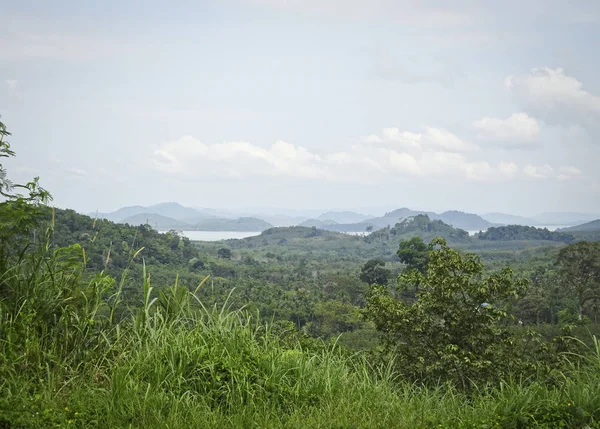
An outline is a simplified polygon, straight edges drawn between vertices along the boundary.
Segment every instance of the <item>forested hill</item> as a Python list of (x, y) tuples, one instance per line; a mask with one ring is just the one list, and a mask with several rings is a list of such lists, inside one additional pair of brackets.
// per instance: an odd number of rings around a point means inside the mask
[(510, 226), (492, 227), (486, 231), (478, 234), (478, 238), (482, 240), (499, 241), (524, 240), (541, 240), (568, 243), (575, 241), (575, 237), (569, 234), (553, 231), (543, 228), (544, 229), (529, 226), (515, 225), (508, 225)]
[[(79, 214), (72, 210), (54, 209), (54, 232), (52, 236), (52, 245), (58, 247), (67, 246), (78, 243), (86, 250), (87, 268), (94, 270), (101, 270), (107, 268), (111, 270), (122, 270), (130, 264), (131, 258), (138, 250), (143, 249), (138, 255), (140, 261), (143, 257), (148, 265), (161, 264), (176, 267), (184, 266), (192, 259), (198, 256), (198, 250), (188, 239), (173, 233), (160, 233), (147, 225), (133, 226), (125, 224), (120, 224), (104, 219), (93, 219), (88, 216)], [(52, 220), (51, 210), (47, 208), (46, 220), (42, 225), (49, 226)]]

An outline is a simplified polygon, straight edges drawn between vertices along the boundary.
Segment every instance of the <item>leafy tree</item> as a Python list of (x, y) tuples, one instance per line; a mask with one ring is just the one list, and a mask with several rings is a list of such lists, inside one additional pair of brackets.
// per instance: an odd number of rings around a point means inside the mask
[[(28, 245), (28, 232), (37, 225), (43, 213), (40, 207), (51, 201), (51, 195), (39, 185), (39, 181), (37, 177), (26, 184), (15, 184), (9, 180), (5, 167), (0, 163), (0, 195), (4, 200), (0, 205), (0, 275), (7, 266), (7, 261), (11, 254), (19, 254), (24, 246)], [(12, 134), (6, 130), (6, 126), (0, 121), (0, 158), (7, 158), (15, 156), (15, 152), (11, 150), (10, 143), (5, 139)]]
[(375, 259), (366, 262), (361, 269), (360, 280), (370, 285), (373, 284), (383, 285), (387, 285), (389, 279), (391, 275), (391, 271), (385, 268), (385, 262)]
[(557, 258), (557, 263), (560, 268), (560, 273), (563, 281), (576, 296), (578, 308), (578, 319), (583, 321), (584, 307), (587, 302), (596, 300), (600, 300), (600, 242), (587, 242), (583, 241), (566, 246), (561, 249)]
[(483, 266), (477, 255), (469, 254), (463, 255), (448, 246), (444, 239), (434, 239), (425, 274), (415, 270), (406, 270), (399, 277), (397, 289), (401, 290), (415, 284), (420, 284), (416, 302), (409, 304), (396, 298), (385, 287), (373, 286), (365, 313), (383, 335), (385, 350), (397, 353), (401, 372), (407, 377), (426, 382), (450, 381), (460, 386), (466, 386), (472, 381), (489, 380), (499, 375), (511, 363), (520, 363), (514, 357), (511, 339), (505, 324), (511, 318), (502, 306), (502, 302), (517, 296), (526, 286), (526, 281), (514, 279), (512, 271), (508, 268), (488, 276), (483, 276)]
[(232, 253), (230, 249), (226, 248), (220, 248), (217, 254), (219, 258), (226, 259), (231, 259), (232, 257)]
[(406, 264), (409, 269), (415, 269), (422, 273), (424, 272), (429, 261), (430, 247), (425, 243), (421, 237), (415, 236), (408, 240), (402, 241), (399, 246), (399, 250), (397, 251), (397, 255), (402, 263)]

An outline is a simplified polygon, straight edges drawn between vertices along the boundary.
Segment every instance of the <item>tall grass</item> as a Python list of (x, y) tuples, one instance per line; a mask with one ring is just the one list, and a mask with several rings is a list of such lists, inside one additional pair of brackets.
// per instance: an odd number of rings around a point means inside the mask
[(145, 267), (140, 284), (143, 300), (139, 308), (124, 308), (120, 296), (123, 284), (101, 273), (90, 275), (85, 273), (85, 253), (80, 246), (54, 250), (47, 245), (22, 254), (0, 278), (0, 428), (33, 427), (139, 427), (332, 428), (507, 427), (598, 427), (600, 416), (600, 354), (597, 342), (595, 360), (582, 366), (573, 365), (568, 373), (556, 373), (553, 379), (498, 381), (495, 386), (485, 386), (467, 395), (447, 386), (427, 388), (398, 380), (391, 363), (372, 363), (366, 354), (349, 354), (334, 344), (306, 343), (297, 332), (282, 332), (278, 326), (244, 310), (234, 310), (227, 305), (206, 307), (197, 297), (199, 285), (191, 290), (177, 281), (157, 292)]

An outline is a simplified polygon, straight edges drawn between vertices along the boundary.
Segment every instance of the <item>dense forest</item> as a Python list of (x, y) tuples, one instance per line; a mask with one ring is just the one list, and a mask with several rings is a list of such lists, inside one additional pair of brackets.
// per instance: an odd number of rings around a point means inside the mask
[[(193, 242), (174, 231), (159, 233), (146, 224), (121, 224), (51, 207), (51, 196), (36, 179), (26, 184), (13, 184), (0, 164), (0, 353), (0, 427), (460, 427), (466, 428), (600, 427), (600, 352), (597, 339), (600, 311), (600, 244), (589, 237), (524, 227), (494, 228), (474, 236), (422, 213), (363, 235), (351, 235), (309, 227), (272, 227), (256, 237), (216, 242)], [(13, 157), (5, 126), (0, 122), (0, 157)]]

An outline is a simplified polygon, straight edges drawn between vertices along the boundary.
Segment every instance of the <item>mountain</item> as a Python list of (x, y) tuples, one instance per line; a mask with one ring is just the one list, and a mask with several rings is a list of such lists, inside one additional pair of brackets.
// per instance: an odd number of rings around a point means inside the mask
[(153, 213), (141, 213), (127, 218), (121, 221), (120, 223), (128, 224), (133, 226), (137, 226), (145, 224), (148, 224), (152, 227), (158, 230), (179, 229), (185, 229), (189, 228), (189, 225), (179, 220)]
[(161, 215), (191, 224), (209, 218), (214, 218), (214, 216), (210, 214), (204, 213), (197, 209), (185, 207), (178, 203), (174, 202), (167, 202), (150, 206), (146, 208), (147, 212)]
[(336, 223), (345, 224), (358, 223), (373, 217), (371, 216), (362, 214), (350, 211), (329, 211), (319, 215), (316, 219), (327, 222), (332, 221)]
[[(419, 215), (426, 215), (432, 220), (440, 220), (445, 223), (456, 228), (467, 230), (484, 230), (494, 225), (475, 214), (456, 211), (449, 211), (439, 214), (433, 212), (423, 211), (417, 211), (406, 208), (402, 208), (386, 213), (380, 217), (370, 218), (359, 222), (351, 223), (339, 223), (327, 225), (319, 225), (313, 222), (310, 226), (314, 225), (327, 230), (341, 232), (363, 232), (369, 227), (376, 229), (384, 228), (388, 226), (393, 226), (405, 219)], [(303, 225), (309, 225), (308, 223)]]
[(568, 212), (548, 212), (533, 216), (538, 225), (577, 225), (592, 221), (596, 219), (600, 218), (600, 214), (598, 214)]
[(237, 219), (224, 219), (222, 218), (206, 219), (190, 227), (190, 230), (207, 231), (237, 231), (250, 232), (263, 231), (274, 226), (260, 219), (251, 217), (242, 217)]
[(213, 218), (213, 214), (205, 213), (196, 209), (186, 207), (174, 202), (167, 202), (145, 207), (143, 206), (134, 206), (124, 207), (110, 213), (106, 213), (90, 214), (90, 216), (110, 220), (114, 222), (123, 222), (127, 219), (137, 215), (148, 214), (158, 215), (177, 220), (186, 223), (192, 224), (208, 218)]
[(486, 229), (494, 225), (475, 214), (458, 211), (447, 211), (440, 214), (424, 211), (416, 211), (406, 208), (402, 208), (385, 214), (383, 217), (370, 219), (366, 221), (373, 224), (380, 229), (388, 225), (392, 226), (404, 219), (419, 215), (426, 215), (432, 220), (440, 220), (447, 224), (459, 229), (470, 230), (475, 230)]
[(496, 213), (487, 213), (480, 216), (487, 221), (495, 224), (510, 225), (518, 225), (533, 226), (537, 224), (537, 223), (534, 219), (515, 215), (495, 212)]
[[(431, 219), (426, 215), (422, 214), (406, 218), (390, 229), (389, 233), (397, 239), (404, 240), (416, 236), (422, 237), (425, 241), (429, 241), (436, 237), (442, 237), (451, 242), (469, 242), (470, 240), (468, 232), (450, 225), (439, 219)], [(376, 239), (377, 235), (387, 230), (379, 230), (368, 236), (368, 239)]]
[(89, 217), (109, 220), (113, 222), (120, 222), (125, 219), (136, 215), (149, 212), (145, 207), (141, 206), (138, 205), (134, 206), (130, 206), (121, 208), (113, 212), (109, 213), (91, 213), (87, 215), (91, 216)]
[(596, 220), (579, 225), (574, 226), (565, 228), (561, 228), (556, 231), (565, 232), (579, 232), (596, 231), (600, 231), (600, 219), (596, 219)]
[(276, 214), (272, 215), (265, 214), (263, 215), (255, 215), (252, 217), (258, 217), (271, 224), (277, 227), (286, 227), (298, 225), (308, 219), (305, 217), (285, 215), (280, 215)]
[(420, 214), (426, 214), (432, 219), (437, 216), (434, 212), (416, 211), (406, 208), (402, 208), (386, 213), (380, 217), (373, 218), (366, 220), (366, 223), (372, 224), (376, 228), (382, 228), (388, 226), (388, 225), (393, 227), (395, 224), (409, 217), (416, 216)]
[(444, 212), (439, 215), (434, 215), (430, 218), (440, 220), (447, 224), (463, 230), (484, 230), (494, 225), (493, 224), (475, 214), (452, 210)]
[(307, 227), (315, 227), (323, 229), (327, 229), (327, 227), (330, 227), (337, 224), (337, 222), (333, 220), (329, 219), (328, 220), (312, 219), (307, 219), (298, 225), (298, 226)]

